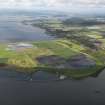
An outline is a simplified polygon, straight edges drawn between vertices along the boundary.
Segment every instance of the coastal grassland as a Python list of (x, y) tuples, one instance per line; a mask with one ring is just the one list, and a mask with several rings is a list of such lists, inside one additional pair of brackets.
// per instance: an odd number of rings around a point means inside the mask
[(78, 54), (80, 53), (85, 55), (92, 59), (94, 59), (98, 65), (104, 64), (105, 63), (104, 58), (105, 60), (104, 55), (105, 57), (105, 51), (101, 49), (102, 50), (97, 51), (93, 51), (90, 49), (80, 44), (78, 44), (74, 43), (69, 40), (65, 39), (60, 39), (58, 40), (54, 40), (49, 42), (49, 41), (34, 42), (32, 43), (35, 45), (39, 47), (40, 48), (46, 48), (50, 49), (53, 53), (53, 54), (58, 55), (67, 59), (74, 55)]
[(70, 78), (76, 79), (80, 79), (85, 78), (89, 76), (94, 76), (94, 77), (98, 75), (105, 67), (103, 66), (98, 66), (97, 64), (97, 66), (80, 69), (75, 70), (77, 69), (63, 69), (49, 68), (44, 67), (46, 68), (37, 68), (37, 70), (41, 70), (52, 73), (58, 75), (64, 75)]
[[(27, 72), (29, 73), (34, 72), (40, 70), (42, 70), (53, 73), (57, 73), (65, 75), (69, 77), (76, 78), (80, 78), (85, 77), (91, 75), (93, 75), (100, 71), (104, 68), (104, 59), (102, 59), (105, 53), (103, 52), (105, 51), (100, 50), (100, 52), (92, 52), (91, 50), (87, 50), (87, 47), (84, 46), (80, 44), (75, 43), (67, 39), (57, 39), (59, 40), (42, 41), (36, 41), (30, 42), (33, 46), (34, 47), (29, 49), (27, 48), (26, 48), (20, 51), (16, 50), (5, 50), (8, 48), (8, 44), (0, 44), (0, 60), (6, 59), (5, 62), (8, 65), (14, 67), (14, 70), (21, 72)], [(47, 66), (43, 64), (40, 64), (37, 60), (38, 57), (45, 56), (55, 55), (64, 58), (66, 60), (70, 59), (73, 55), (74, 56), (78, 54), (83, 54), (92, 59), (96, 61), (96, 65), (95, 66), (83, 68), (69, 69), (63, 68), (65, 69), (60, 69), (49, 66), (49, 65)], [(0, 63), (2, 63), (1, 61)]]
[(26, 69), (24, 68), (33, 68), (37, 66), (37, 62), (32, 60), (27, 54), (17, 54), (16, 56), (9, 58), (8, 63), (10, 65), (15, 65), (17, 67)]
[(66, 77), (71, 77), (75, 79), (77, 79), (81, 78), (79, 79), (84, 78), (90, 76), (97, 76), (99, 72), (101, 72), (104, 68), (104, 66), (97, 66), (99, 65), (96, 66), (87, 68), (75, 70), (67, 70), (67, 72), (64, 72), (64, 75), (68, 76)]
[(76, 51), (72, 49), (72, 47), (67, 45), (63, 45), (63, 43), (61, 44), (58, 42), (63, 40), (53, 40), (51, 41), (45, 41), (33, 42), (34, 45), (39, 47), (40, 48), (45, 48), (51, 50), (53, 53), (53, 55), (57, 55), (62, 57), (67, 58), (76, 54), (78, 53)]
[[(100, 24), (97, 24), (97, 21), (93, 22), (91, 20), (77, 19), (72, 18), (69, 20), (65, 21), (54, 19), (52, 19), (34, 20), (32, 25), (36, 27), (39, 27), (45, 30), (48, 34), (56, 37), (59, 38), (59, 39), (47, 41), (40, 41), (32, 42), (33, 45), (38, 47), (38, 50), (43, 49), (40, 53), (46, 51), (46, 49), (52, 52), (49, 54), (50, 53), (45, 54), (46, 56), (51, 55), (56, 55), (60, 57), (62, 57), (66, 60), (70, 59), (74, 56), (79, 55), (77, 54), (82, 54), (91, 59), (96, 63), (95, 65), (91, 67), (71, 69), (72, 68), (68, 69), (64, 68), (65, 69), (59, 69), (51, 67), (48, 66), (50, 65), (42, 65), (39, 63), (38, 62), (37, 68), (39, 68), (38, 70), (44, 70), (50, 72), (54, 72), (54, 73), (58, 72), (62, 74), (66, 75), (73, 78), (77, 78), (84, 77), (95, 74), (98, 72), (99, 72), (104, 69), (105, 61), (105, 39), (103, 33), (104, 35), (104, 30), (105, 26)], [(41, 54), (37, 55), (33, 49), (31, 52), (30, 50), (28, 54), (32, 59), (36, 60), (36, 58), (42, 56)], [(41, 66), (43, 68), (40, 68)], [(39, 53), (39, 51), (37, 52)]]
[(95, 31), (90, 31), (88, 32), (83, 32), (83, 34), (89, 36), (91, 38), (99, 39), (103, 39), (103, 35), (102, 37), (99, 32)]
[(93, 59), (96, 63), (96, 65), (92, 67), (88, 67), (80, 69), (81, 68), (75, 69), (65, 69), (67, 68), (63, 69), (51, 68), (47, 68), (45, 67), (40, 70), (44, 70), (50, 72), (57, 73), (57, 72), (67, 76), (70, 77), (77, 79), (75, 78), (81, 78), (86, 77), (91, 75), (95, 75), (96, 74), (104, 69), (104, 64), (105, 62), (103, 57), (105, 53), (105, 52), (101, 50), (98, 52), (99, 51), (94, 51), (96, 52), (89, 50), (91, 49), (87, 50), (87, 49), (89, 49), (84, 46), (74, 43), (69, 40), (65, 39), (58, 39), (60, 40), (55, 40), (51, 41), (50, 40), (50, 44), (48, 44), (49, 42), (47, 41), (38, 42), (34, 42), (34, 45), (37, 45), (39, 47), (44, 48), (42, 47), (50, 49), (52, 51), (53, 51), (54, 54), (57, 55), (61, 56), (67, 59), (75, 55), (80, 53), (85, 55), (91, 59)]
[(53, 53), (49, 50), (47, 49), (35, 48), (37, 49), (32, 48), (34, 49), (26, 49), (21, 52), (16, 52), (14, 56), (13, 54), (13, 56), (9, 58), (7, 63), (9, 64), (7, 65), (11, 65), (16, 67), (18, 71), (23, 72), (30, 72), (28, 73), (35, 71), (36, 69), (35, 68), (39, 66), (39, 65), (36, 59), (34, 58), (41, 56), (50, 55)]
[(0, 58), (9, 58), (15, 55), (17, 54), (15, 52), (6, 50), (7, 46), (7, 44), (0, 44)]

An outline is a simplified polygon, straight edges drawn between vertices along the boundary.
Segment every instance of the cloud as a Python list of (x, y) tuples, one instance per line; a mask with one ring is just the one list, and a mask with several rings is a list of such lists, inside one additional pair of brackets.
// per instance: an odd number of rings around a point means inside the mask
[(105, 7), (105, 0), (0, 0), (0, 7), (7, 8), (7, 7), (10, 8), (57, 8), (61, 9), (66, 8), (68, 9), (72, 7), (76, 8), (77, 7)]

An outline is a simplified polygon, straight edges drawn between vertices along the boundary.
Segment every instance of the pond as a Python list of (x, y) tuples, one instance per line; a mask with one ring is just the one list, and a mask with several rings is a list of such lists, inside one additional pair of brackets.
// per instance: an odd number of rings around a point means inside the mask
[(1, 16), (0, 19), (0, 42), (8, 42), (23, 41), (31, 41), (35, 40), (33, 41), (38, 40), (47, 40), (54, 39), (54, 37), (50, 36), (48, 36), (45, 32), (45, 30), (35, 27), (33, 27), (30, 25), (26, 25), (22, 24), (22, 21), (25, 19), (31, 19), (28, 17), (21, 17), (21, 20), (18, 16), (17, 18), (14, 16), (5, 17), (7, 16)]

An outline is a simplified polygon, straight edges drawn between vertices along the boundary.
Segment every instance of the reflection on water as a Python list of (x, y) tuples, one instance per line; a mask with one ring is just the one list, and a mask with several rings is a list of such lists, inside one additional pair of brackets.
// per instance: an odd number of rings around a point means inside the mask
[[(17, 73), (13, 71), (12, 72), (8, 71), (2, 71), (1, 69), (0, 74), (0, 102), (2, 102), (2, 105), (36, 105), (34, 104), (41, 105), (104, 105), (105, 103), (105, 81), (105, 70), (102, 71), (98, 77), (89, 77), (85, 79), (79, 80), (73, 80), (55, 81), (48, 81), (44, 82), (38, 81), (39, 82), (31, 81), (15, 81), (20, 79), (26, 79), (23, 77), (27, 77), (28, 75), (27, 76), (23, 74)], [(35, 79), (38, 79), (41, 75), (41, 79), (45, 79), (46, 81), (46, 76), (48, 79), (50, 75), (51, 76), (50, 79), (52, 79), (57, 78), (53, 75), (48, 73), (49, 74), (42, 72), (38, 72), (32, 76), (34, 80)], [(14, 77), (14, 76), (18, 79), (13, 79)], [(7, 78), (5, 77), (9, 76), (9, 78)], [(10, 76), (11, 77), (13, 78), (10, 79)]]
[(34, 81), (48, 81), (52, 80), (50, 81), (55, 80), (55, 81), (60, 79), (59, 78), (57, 75), (50, 73), (42, 71), (38, 71), (35, 73), (29, 74), (27, 73), (17, 72), (14, 70), (15, 71), (11, 70), (6, 70), (2, 69), (1, 71), (0, 69), (0, 79), (4, 79), (2, 78), (7, 79), (19, 80), (24, 81), (31, 81), (29, 80)]
[(29, 18), (27, 17), (26, 17), (19, 19), (15, 17), (8, 17), (6, 18), (1, 16), (0, 19), (0, 42), (3, 41), (9, 41), (7, 42), (12, 41), (25, 41), (40, 40), (46, 40), (53, 39), (53, 37), (47, 35), (43, 29), (38, 28), (34, 27), (34, 28), (28, 25), (24, 25), (21, 23), (23, 20)]
[(50, 80), (48, 81), (53, 80), (59, 80), (58, 76), (53, 74), (41, 71), (40, 71), (36, 72), (36, 73), (32, 75), (32, 80), (34, 81), (35, 80), (39, 80), (41, 81)]

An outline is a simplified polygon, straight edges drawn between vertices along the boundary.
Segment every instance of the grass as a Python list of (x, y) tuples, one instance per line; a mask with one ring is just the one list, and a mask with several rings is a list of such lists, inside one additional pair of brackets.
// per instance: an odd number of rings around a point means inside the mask
[(6, 44), (0, 44), (0, 58), (9, 58), (16, 54), (16, 53), (12, 51), (8, 51), (6, 50), (7, 46)]
[(35, 42), (33, 43), (34, 45), (39, 47), (40, 48), (46, 48), (52, 51), (53, 53), (53, 55), (58, 55), (62, 57), (67, 58), (76, 54), (78, 52), (73, 51), (69, 46), (68, 48), (58, 43), (58, 40), (54, 40), (52, 41), (47, 41)]
[[(8, 44), (4, 43), (6, 44), (1, 43), (0, 46), (0, 64), (4, 63), (9, 66), (12, 67), (13, 67), (14, 70), (21, 72), (26, 72), (30, 73), (35, 72), (39, 70), (41, 70), (56, 74), (57, 73), (73, 78), (78, 79), (90, 76), (96, 74), (101, 71), (105, 68), (105, 48), (105, 38), (101, 35), (100, 31), (102, 31), (102, 29), (96, 30), (89, 29), (85, 27), (81, 26), (66, 25), (61, 22), (63, 21), (56, 19), (48, 20), (44, 19), (46, 20), (37, 20), (35, 25), (41, 28), (54, 30), (55, 31), (51, 33), (49, 34), (53, 35), (53, 33), (58, 37), (60, 36), (63, 38), (55, 40), (40, 41), (36, 41), (30, 42), (35, 47), (28, 49), (27, 48), (21, 51), (5, 50), (8, 48)], [(73, 56), (80, 54), (80, 53), (85, 55), (96, 62), (96, 65), (91, 67), (71, 69), (58, 69), (55, 67), (54, 67), (47, 65), (41, 64), (37, 61), (37, 57), (53, 55), (58, 55), (56, 56), (62, 57), (66, 60), (71, 58)], [(93, 51), (92, 46), (94, 44), (92, 40), (102, 41), (102, 45), (99, 50), (97, 51)], [(63, 34), (64, 32), (64, 35), (60, 35), (61, 34)], [(103, 50), (101, 47), (102, 47), (104, 48)]]
[(16, 55), (16, 56), (11, 58), (8, 60), (8, 64), (11, 65), (21, 68), (25, 68), (23, 69), (28, 68), (32, 68), (36, 67), (38, 63), (37, 62), (37, 61), (32, 60), (28, 55), (24, 54), (20, 54)]
[[(61, 73), (62, 73), (73, 78), (78, 78), (87, 76), (92, 75), (100, 71), (104, 68), (105, 62), (105, 40), (103, 36), (102, 37), (101, 32), (102, 30), (104, 31), (101, 25), (98, 26), (102, 29), (93, 29), (90, 26), (90, 29), (86, 28), (88, 27), (83, 27), (81, 24), (80, 26), (76, 25), (77, 26), (63, 24), (62, 21), (54, 19), (50, 20), (50, 19), (48, 20), (43, 20), (39, 21), (40, 25), (40, 29), (41, 27), (43, 28), (48, 32), (46, 29), (49, 29), (54, 30), (49, 34), (53, 35), (53, 34), (58, 37), (60, 36), (60, 39), (62, 36), (62, 39), (47, 41), (31, 42), (40, 49), (44, 49), (42, 48), (49, 50), (53, 55), (57, 55), (66, 59), (69, 59), (73, 56), (81, 53), (85, 55), (89, 58), (95, 61), (96, 63), (97, 64), (93, 67), (87, 68), (89, 67), (84, 68), (80, 70), (79, 69), (75, 70), (60, 70), (60, 74)], [(48, 71), (50, 72), (54, 72), (56, 73), (58, 71), (57, 68), (47, 68), (46, 65), (43, 69)], [(97, 46), (93, 45), (95, 44), (94, 41), (100, 41), (102, 42), (102, 46), (101, 44), (99, 48), (97, 51)], [(40, 68), (41, 66), (39, 63), (38, 67)], [(38, 21), (35, 22), (38, 24)], [(60, 33), (58, 32), (61, 31)]]
[(91, 67), (80, 69), (74, 70), (76, 69), (59, 69), (61, 70), (54, 68), (45, 68), (47, 67), (43, 68), (38, 68), (36, 69), (41, 70), (52, 73), (59, 75), (57, 74), (62, 75), (64, 75), (71, 78), (76, 79), (80, 79), (85, 78), (89, 76), (93, 76), (98, 74), (100, 72), (105, 68), (104, 66), (97, 66), (99, 65)]
[[(105, 55), (104, 51), (96, 52), (87, 52), (87, 51), (86, 47), (82, 46), (71, 41), (66, 39), (58, 39), (60, 40), (43, 41), (29, 42), (32, 43), (34, 46), (36, 46), (30, 49), (24, 49), (24, 50), (20, 52), (16, 51), (7, 51), (6, 49), (8, 45), (4, 44), (6, 45), (1, 44), (0, 47), (0, 58), (2, 58), (7, 59), (3, 61), (4, 62), (9, 65), (17, 68), (16, 69), (16, 70), (22, 72), (27, 72), (29, 73), (34, 72), (40, 69), (46, 71), (55, 73), (59, 72), (59, 74), (63, 74), (69, 77), (75, 78), (79, 78), (86, 77), (90, 75), (92, 75), (102, 70), (104, 66), (102, 57)], [(88, 67), (81, 69), (59, 69), (51, 67), (49, 69), (48, 66), (43, 65), (39, 63), (36, 59), (38, 57), (42, 56), (57, 55), (66, 59), (67, 59), (75, 55), (79, 54), (82, 53), (93, 59), (95, 59), (96, 63), (96, 66), (88, 68)], [(102, 63), (97, 63), (100, 62)], [(37, 69), (38, 67), (39, 69)], [(1, 62), (2, 63), (2, 60)]]

